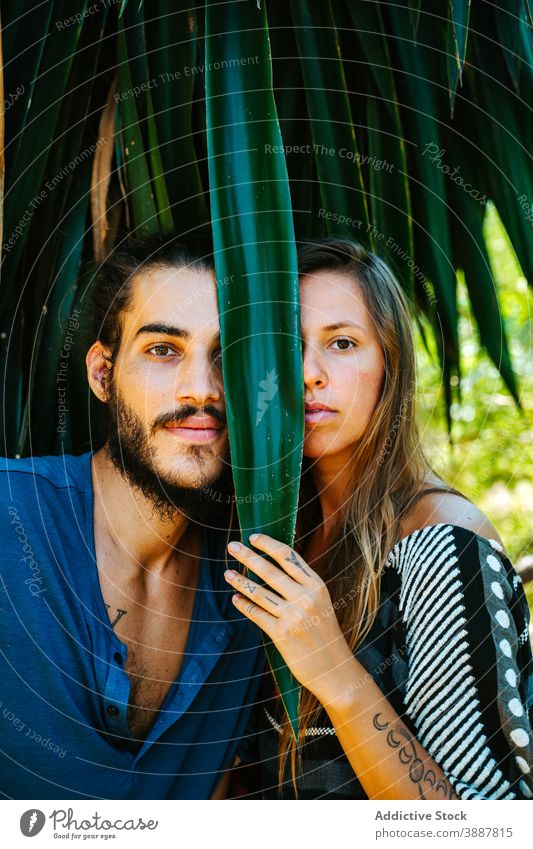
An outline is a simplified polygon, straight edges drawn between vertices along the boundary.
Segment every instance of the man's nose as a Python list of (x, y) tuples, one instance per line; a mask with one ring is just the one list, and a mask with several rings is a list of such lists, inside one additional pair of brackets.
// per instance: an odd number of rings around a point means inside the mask
[(176, 399), (184, 403), (194, 404), (198, 406), (220, 401), (222, 393), (222, 381), (220, 371), (209, 356), (204, 354), (193, 355), (186, 361), (181, 364), (176, 377), (175, 390)]

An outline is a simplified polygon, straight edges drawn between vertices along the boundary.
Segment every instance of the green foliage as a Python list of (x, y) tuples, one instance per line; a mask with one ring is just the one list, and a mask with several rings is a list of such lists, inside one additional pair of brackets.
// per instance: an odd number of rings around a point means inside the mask
[[(488, 516), (496, 527), (513, 562), (533, 552), (533, 371), (531, 363), (531, 317), (533, 299), (494, 207), (489, 207), (486, 224), (486, 234), (491, 264), (494, 269), (503, 313), (509, 333), (511, 354), (519, 380), (519, 394), (522, 410), (517, 409), (510, 396), (502, 391), (501, 380), (495, 367), (485, 356), (463, 282), (459, 285), (459, 333), (462, 355), (461, 402), (451, 405), (454, 441), (450, 446), (446, 433), (443, 413), (438, 401), (441, 376), (435, 355), (430, 358), (421, 341), (418, 346), (421, 418), (424, 443), (432, 448), (430, 455), (439, 474), (473, 500)], [(529, 585), (528, 594), (533, 611), (533, 585)]]
[[(496, 206), (526, 279), (533, 283), (530, 247), (533, 189), (530, 161), (532, 66), (530, 9), (525, 0), (513, 0), (512, 9), (446, 0), (403, 5), (356, 0), (310, 4), (292, 0), (286, 5), (248, 0), (239, 6), (247, 17), (249, 5), (267, 15), (272, 53), (257, 65), (258, 105), (275, 101), (286, 158), (296, 238), (348, 233), (392, 262), (421, 322), (424, 316), (442, 371), (441, 387), (450, 428), (452, 404), (460, 400), (461, 351), (459, 343), (456, 269), (464, 271), (470, 304), (485, 348), (515, 399), (518, 388), (482, 230), (487, 198)], [(205, 64), (205, 4), (160, 3), (155, 16), (142, 1), (88, 7), (86, 0), (53, 0), (38, 7), (26, 0), (17, 5), (0, 0), (3, 34), (5, 113), (5, 197), (0, 305), (4, 419), (1, 450), (8, 455), (85, 449), (99, 431), (77, 414), (87, 403), (80, 391), (84, 381), (84, 350), (91, 337), (88, 290), (94, 263), (131, 231), (189, 232), (210, 219), (205, 89), (208, 76), (231, 74), (231, 67)], [(80, 309), (81, 328), (72, 344), (68, 373), (69, 411), (66, 434), (57, 431), (58, 400), (50, 388), (60, 367), (68, 304)], [(254, 23), (231, 61), (241, 68), (253, 66)], [(219, 4), (220, 40), (231, 40), (232, 4)]]

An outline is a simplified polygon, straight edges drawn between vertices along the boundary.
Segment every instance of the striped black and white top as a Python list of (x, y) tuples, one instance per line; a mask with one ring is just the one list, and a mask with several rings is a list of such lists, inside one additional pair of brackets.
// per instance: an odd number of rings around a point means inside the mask
[[(458, 526), (442, 523), (414, 531), (395, 545), (388, 556), (382, 580), (380, 608), (372, 629), (355, 654), (421, 745), (440, 766), (460, 799), (533, 799), (533, 662), (529, 633), (529, 612), (521, 581), (499, 543)], [(303, 765), (297, 781), (299, 798), (368, 798), (341, 747), (325, 711), (318, 725), (308, 730), (303, 750)], [(257, 762), (261, 788), (247, 798), (295, 798), (288, 766), (280, 789), (277, 780), (277, 746), (283, 717), (278, 700), (271, 695), (271, 676), (265, 673), (264, 686), (249, 732), (242, 742), (238, 754), (245, 763)], [(422, 798), (429, 785), (420, 787)]]

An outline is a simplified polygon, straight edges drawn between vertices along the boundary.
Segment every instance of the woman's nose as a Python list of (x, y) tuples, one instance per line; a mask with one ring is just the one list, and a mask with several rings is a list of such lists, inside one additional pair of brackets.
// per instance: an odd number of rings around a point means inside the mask
[(304, 383), (307, 388), (315, 387), (324, 387), (327, 383), (327, 373), (318, 351), (309, 345), (305, 345), (303, 352), (303, 365)]

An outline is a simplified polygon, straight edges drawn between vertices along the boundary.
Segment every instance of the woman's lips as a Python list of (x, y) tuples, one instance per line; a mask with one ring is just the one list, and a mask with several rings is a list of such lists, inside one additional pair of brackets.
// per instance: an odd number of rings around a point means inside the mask
[(192, 443), (206, 443), (214, 441), (223, 432), (224, 428), (221, 424), (212, 418), (205, 418), (203, 419), (191, 417), (179, 423), (166, 425), (164, 429), (170, 433), (180, 441)]
[(314, 408), (306, 406), (304, 417), (306, 424), (316, 424), (326, 422), (332, 419), (336, 415), (336, 411), (327, 408), (321, 407)]

